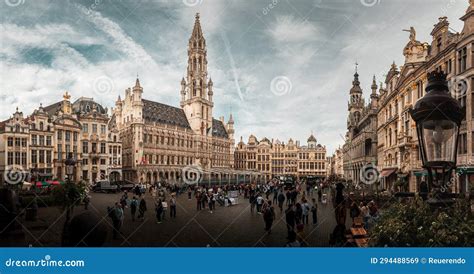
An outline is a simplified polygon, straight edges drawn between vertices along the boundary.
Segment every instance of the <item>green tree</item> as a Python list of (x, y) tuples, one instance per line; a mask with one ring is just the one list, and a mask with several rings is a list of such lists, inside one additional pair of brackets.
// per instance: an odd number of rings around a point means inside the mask
[(85, 194), (85, 188), (86, 190), (85, 184), (81, 183), (65, 183), (67, 184), (60, 185), (56, 187), (52, 190), (52, 196), (55, 204), (59, 205), (62, 211), (65, 211), (66, 215), (66, 218), (63, 229), (63, 239), (67, 232), (67, 228), (71, 220), (72, 214), (73, 216), (74, 207), (80, 203)]
[(380, 218), (370, 232), (370, 246), (409, 247), (429, 247), (433, 246), (442, 247), (470, 247), (474, 241), (474, 219), (468, 202), (464, 200), (456, 202), (453, 206), (440, 209), (433, 209), (425, 202), (420, 197), (406, 203), (397, 202), (393, 204), (383, 212)]

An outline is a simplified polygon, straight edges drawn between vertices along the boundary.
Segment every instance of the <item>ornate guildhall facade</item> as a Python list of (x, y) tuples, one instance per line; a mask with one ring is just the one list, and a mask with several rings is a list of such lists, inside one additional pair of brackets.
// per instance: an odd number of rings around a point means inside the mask
[(152, 101), (143, 98), (144, 89), (137, 78), (134, 87), (126, 89), (124, 99), (118, 98), (113, 113), (122, 143), (123, 174), (125, 179), (137, 182), (151, 183), (164, 179), (171, 181), (179, 181), (183, 167), (190, 166), (198, 166), (202, 168), (206, 177), (218, 176), (224, 180), (231, 172), (234, 162), (233, 156), (234, 144), (234, 121), (231, 114), (226, 123), (223, 118), (213, 119), (213, 80), (208, 79), (206, 42), (203, 36), (198, 13), (197, 14), (192, 34), (189, 40), (188, 49), (188, 62), (186, 78), (182, 79), (180, 92), (181, 98), (180, 107), (175, 107)]

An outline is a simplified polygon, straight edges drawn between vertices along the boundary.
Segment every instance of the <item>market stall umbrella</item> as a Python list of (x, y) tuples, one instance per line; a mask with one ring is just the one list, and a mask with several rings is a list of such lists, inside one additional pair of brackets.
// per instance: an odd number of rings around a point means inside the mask
[(40, 181), (42, 182), (36, 182), (35, 185), (37, 187), (45, 187), (50, 185), (49, 183), (45, 181)]

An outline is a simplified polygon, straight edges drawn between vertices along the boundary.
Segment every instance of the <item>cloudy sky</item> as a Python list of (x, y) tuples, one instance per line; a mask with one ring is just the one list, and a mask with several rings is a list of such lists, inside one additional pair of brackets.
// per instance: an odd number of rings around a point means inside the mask
[(367, 98), (373, 74), (380, 82), (393, 61), (400, 65), (403, 61), (402, 50), (410, 34), (401, 30), (414, 26), (417, 32), (417, 40), (431, 42), (430, 32), (440, 16), (448, 16), (453, 32), (461, 31), (462, 23), (459, 19), (467, 9), (467, 0), (272, 0), (160, 0), (136, 1), (104, 0), (86, 1), (0, 0), (0, 105), (0, 119), (7, 119), (17, 107), (28, 115), (41, 104), (46, 105), (59, 101), (65, 90), (69, 91), (75, 99), (81, 96), (92, 97), (105, 106), (112, 107), (118, 95), (134, 84), (137, 73), (144, 88), (144, 97), (179, 107), (180, 79), (185, 75), (187, 58), (187, 42), (192, 30), (195, 12), (200, 12), (202, 26), (208, 48), (208, 68), (214, 83), (214, 117), (227, 116), (232, 112), (236, 122), (236, 139), (254, 134), (260, 139), (264, 136), (286, 140), (291, 137), (304, 143), (312, 131), (318, 141), (328, 147), (330, 153), (342, 143), (346, 125), (348, 93), (354, 73), (354, 63), (358, 61), (361, 84)]

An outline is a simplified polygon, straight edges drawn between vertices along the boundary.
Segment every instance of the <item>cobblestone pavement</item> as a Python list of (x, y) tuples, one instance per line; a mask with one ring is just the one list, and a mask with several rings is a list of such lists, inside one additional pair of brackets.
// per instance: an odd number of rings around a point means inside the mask
[[(220, 247), (280, 247), (285, 245), (287, 233), (284, 215), (276, 207), (276, 218), (270, 235), (264, 232), (264, 224), (262, 215), (251, 213), (249, 202), (241, 196), (239, 204), (228, 207), (216, 206), (216, 210), (212, 213), (207, 210), (197, 211), (195, 199), (188, 200), (186, 193), (177, 197), (177, 219), (170, 219), (168, 214), (161, 225), (156, 222), (152, 196), (146, 194), (148, 210), (145, 215), (145, 220), (132, 222), (129, 208), (125, 209), (125, 216), (124, 223), (120, 231), (121, 235), (119, 240), (112, 240), (112, 224), (111, 219), (107, 217), (106, 210), (107, 206), (111, 206), (120, 199), (121, 194), (92, 193), (91, 203), (88, 210), (96, 214), (109, 229), (106, 246), (133, 246), (142, 247), (146, 246), (169, 247), (203, 247), (207, 246)], [(63, 224), (65, 218), (59, 208), (40, 208), (38, 214), (38, 220), (34, 222), (23, 221), (27, 241), (25, 245), (38, 246), (59, 246)], [(318, 205), (318, 225), (306, 225), (304, 231), (305, 239), (307, 246), (328, 246), (330, 234), (336, 225), (332, 203)], [(84, 211), (83, 206), (77, 206), (73, 213), (77, 214)], [(347, 225), (351, 222), (347, 219)]]

